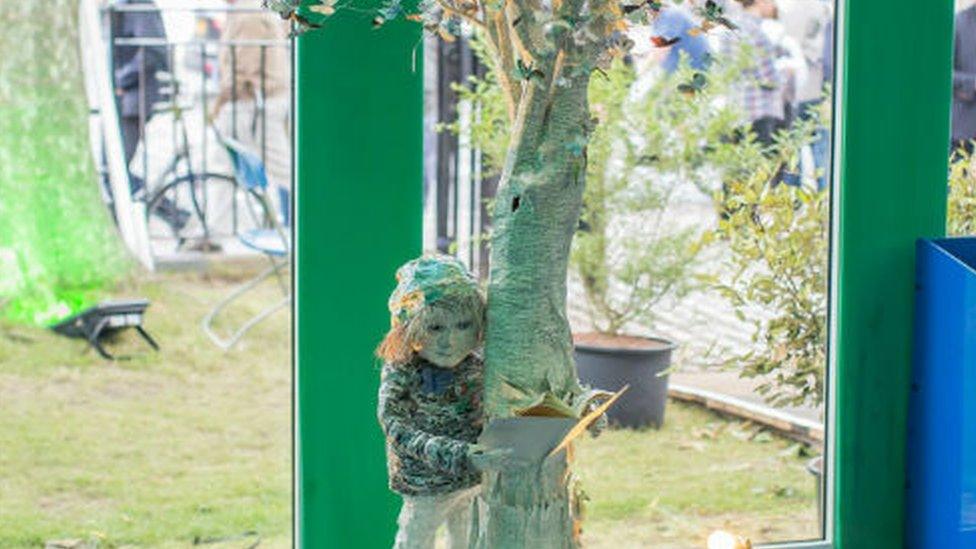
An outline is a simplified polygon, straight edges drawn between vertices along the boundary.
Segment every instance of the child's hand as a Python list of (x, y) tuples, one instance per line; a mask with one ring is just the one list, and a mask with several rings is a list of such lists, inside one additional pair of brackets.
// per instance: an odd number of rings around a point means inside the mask
[(480, 471), (497, 470), (512, 468), (521, 468), (530, 465), (526, 461), (515, 456), (513, 450), (508, 448), (502, 449), (487, 449), (479, 445), (472, 445), (468, 452), (469, 459), (474, 467)]

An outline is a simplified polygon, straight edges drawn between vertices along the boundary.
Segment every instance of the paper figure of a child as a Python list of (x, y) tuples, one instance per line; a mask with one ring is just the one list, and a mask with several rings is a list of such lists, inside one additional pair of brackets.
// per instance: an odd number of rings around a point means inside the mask
[(391, 328), (376, 352), (384, 362), (379, 393), (378, 417), (387, 441), (387, 457), (390, 488), (404, 497), (394, 548), (399, 549), (433, 549), (438, 528), (445, 524), (451, 549), (468, 547), (473, 504), (480, 488), (482, 471), (514, 465), (512, 452), (504, 449), (485, 449), (476, 444), (483, 427), (483, 363), (479, 353), (484, 325), (485, 301), (478, 283), (458, 260), (445, 255), (425, 255), (402, 266), (396, 273), (397, 285), (390, 298)]

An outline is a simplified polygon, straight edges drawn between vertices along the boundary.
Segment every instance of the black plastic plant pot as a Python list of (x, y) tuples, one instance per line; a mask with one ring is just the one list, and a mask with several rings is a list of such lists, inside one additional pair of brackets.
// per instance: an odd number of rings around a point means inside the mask
[(630, 428), (661, 427), (664, 421), (668, 387), (668, 372), (675, 344), (665, 339), (624, 336), (610, 336), (602, 334), (577, 334), (575, 338), (575, 357), (581, 382), (595, 388), (616, 391), (628, 384), (629, 388), (607, 412), (609, 423), (613, 426)]

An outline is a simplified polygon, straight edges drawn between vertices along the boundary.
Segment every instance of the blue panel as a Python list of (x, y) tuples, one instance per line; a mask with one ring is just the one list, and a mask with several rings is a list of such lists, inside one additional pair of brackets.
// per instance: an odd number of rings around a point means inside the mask
[(907, 546), (913, 548), (953, 549), (976, 548), (976, 238), (920, 240), (917, 245), (916, 323), (913, 379), (909, 413), (907, 489)]

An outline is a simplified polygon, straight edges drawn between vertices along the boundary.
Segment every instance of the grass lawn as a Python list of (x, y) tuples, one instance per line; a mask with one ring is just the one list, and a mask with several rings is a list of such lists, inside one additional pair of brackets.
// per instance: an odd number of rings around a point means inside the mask
[(577, 447), (577, 471), (588, 497), (584, 535), (585, 546), (595, 548), (677, 548), (704, 547), (708, 534), (717, 529), (726, 529), (762, 542), (819, 538), (815, 482), (805, 469), (806, 448), (758, 429), (749, 423), (727, 419), (693, 405), (671, 401), (668, 406), (665, 425), (660, 431), (611, 430), (595, 439), (584, 439)]
[[(204, 338), (198, 322), (213, 303), (241, 281), (229, 265), (212, 274), (165, 274), (119, 289), (117, 296), (145, 296), (152, 300), (146, 324), (163, 346), (163, 353), (147, 353), (135, 334), (126, 335), (113, 349), (141, 354), (133, 360), (109, 363), (84, 350), (84, 344), (41, 330), (0, 324), (0, 544), (1, 548), (42, 547), (47, 540), (89, 540), (99, 547), (176, 547), (250, 548), (260, 535), (260, 548), (290, 548), (291, 497), (289, 317), (283, 311), (257, 327), (234, 351), (225, 354)], [(670, 403), (665, 427), (659, 431), (609, 431), (597, 439), (585, 439), (577, 449), (578, 471), (589, 498), (584, 534), (587, 548), (702, 547), (709, 532), (722, 527), (751, 536), (754, 541), (809, 538), (816, 535), (815, 487), (798, 446), (741, 422), (729, 420), (690, 405)], [(238, 319), (278, 296), (270, 283), (234, 313)]]
[[(152, 300), (145, 325), (161, 344), (164, 352), (144, 354), (135, 360), (109, 363), (91, 352), (83, 353), (84, 344), (40, 330), (0, 325), (0, 548), (39, 547), (54, 539), (98, 540), (99, 546), (182, 547), (257, 531), (263, 547), (290, 547), (291, 495), (290, 318), (282, 311), (260, 325), (233, 351), (225, 354), (207, 341), (198, 324), (211, 305), (239, 282), (239, 277), (193, 274), (168, 274), (119, 290), (118, 296), (145, 296)], [(132, 332), (114, 349), (144, 353), (142, 344)], [(247, 547), (257, 539), (253, 537), (208, 544), (204, 547)], [(256, 311), (263, 301), (252, 299), (231, 315)], [(260, 287), (265, 304), (277, 296), (275, 286)]]

